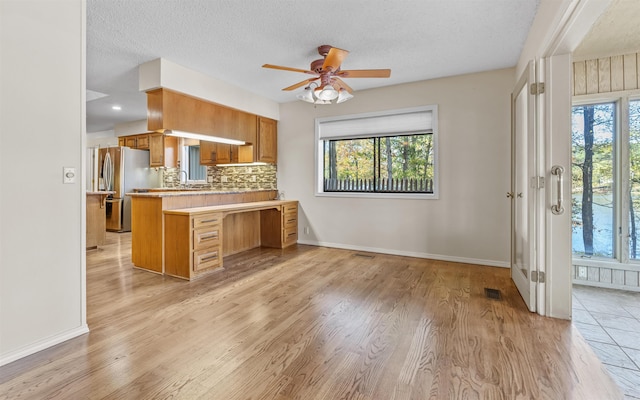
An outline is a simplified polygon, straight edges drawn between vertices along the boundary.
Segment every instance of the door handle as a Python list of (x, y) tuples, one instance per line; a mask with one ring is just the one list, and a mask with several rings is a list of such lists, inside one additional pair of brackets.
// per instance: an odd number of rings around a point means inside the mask
[(556, 165), (551, 168), (551, 174), (557, 176), (557, 203), (551, 206), (551, 210), (554, 215), (559, 215), (563, 214), (564, 210), (563, 205), (563, 179), (564, 167)]

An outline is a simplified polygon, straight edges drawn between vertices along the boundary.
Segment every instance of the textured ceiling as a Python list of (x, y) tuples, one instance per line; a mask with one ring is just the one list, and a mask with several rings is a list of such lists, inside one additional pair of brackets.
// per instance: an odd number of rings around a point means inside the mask
[[(160, 57), (282, 103), (296, 100), (297, 91), (284, 93), (281, 89), (309, 77), (300, 73), (263, 69), (260, 65), (267, 63), (305, 69), (318, 57), (317, 46), (327, 44), (351, 51), (343, 63), (343, 69), (364, 69), (391, 68), (390, 79), (345, 79), (358, 95), (357, 90), (515, 66), (539, 4), (539, 0), (328, 0), (322, 1), (294, 0), (87, 0), (87, 89), (109, 95), (87, 103), (87, 133), (112, 129), (115, 123), (146, 118), (146, 97), (138, 89), (138, 65)], [(115, 103), (123, 107), (118, 113), (110, 109)]]
[(573, 54), (575, 58), (588, 59), (586, 58), (625, 54), (629, 52), (636, 52), (640, 51), (640, 0), (614, 0), (611, 5), (597, 21)]

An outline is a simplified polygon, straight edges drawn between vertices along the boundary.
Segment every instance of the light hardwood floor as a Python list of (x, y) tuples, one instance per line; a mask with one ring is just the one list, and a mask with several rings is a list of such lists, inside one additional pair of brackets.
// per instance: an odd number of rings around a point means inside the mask
[[(540, 317), (528, 312), (504, 269), (298, 245), (284, 250), (257, 249), (225, 259), (226, 271), (189, 282), (133, 269), (130, 260), (130, 234), (109, 234), (107, 246), (87, 252), (88, 334), (0, 368), (0, 398), (5, 399), (306, 399), (358, 399), (362, 400), (417, 399), (620, 399), (620, 392), (571, 322)], [(501, 289), (502, 301), (485, 298), (484, 287)]]

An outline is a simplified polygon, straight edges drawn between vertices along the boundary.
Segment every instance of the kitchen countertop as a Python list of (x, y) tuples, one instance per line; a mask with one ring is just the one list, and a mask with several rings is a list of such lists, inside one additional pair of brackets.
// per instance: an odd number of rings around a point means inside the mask
[(297, 200), (272, 200), (270, 201), (264, 201), (244, 203), (229, 204), (223, 205), (198, 207), (186, 208), (182, 209), (164, 210), (163, 214), (184, 215), (195, 215), (204, 214), (212, 212), (220, 212), (227, 213), (225, 212), (248, 211), (280, 207), (288, 203), (297, 202)]
[(113, 194), (116, 192), (112, 191), (87, 191), (86, 194), (89, 195), (108, 195)]
[(137, 192), (127, 193), (125, 194), (134, 197), (162, 197), (185, 196), (190, 196), (208, 194), (232, 194), (256, 192), (261, 192), (278, 191), (275, 189), (229, 189), (225, 190), (189, 189), (170, 189), (164, 190), (155, 188), (157, 189), (135, 189), (138, 190), (151, 190), (147, 192)]

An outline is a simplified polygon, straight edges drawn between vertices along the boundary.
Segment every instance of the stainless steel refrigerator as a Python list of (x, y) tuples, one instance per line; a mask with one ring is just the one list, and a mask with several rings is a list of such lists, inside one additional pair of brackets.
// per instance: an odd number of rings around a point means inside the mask
[(110, 147), (99, 149), (99, 188), (116, 192), (106, 199), (107, 231), (127, 232), (131, 230), (131, 198), (125, 194), (139, 188), (155, 188), (160, 187), (161, 179), (160, 173), (153, 168), (149, 168), (149, 151), (133, 149), (126, 147)]

